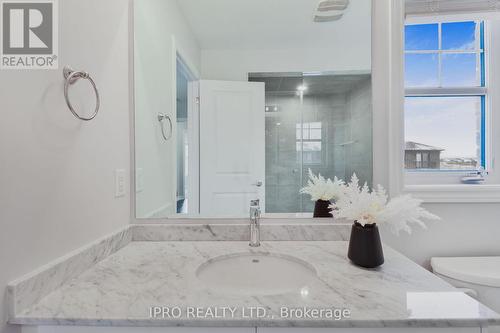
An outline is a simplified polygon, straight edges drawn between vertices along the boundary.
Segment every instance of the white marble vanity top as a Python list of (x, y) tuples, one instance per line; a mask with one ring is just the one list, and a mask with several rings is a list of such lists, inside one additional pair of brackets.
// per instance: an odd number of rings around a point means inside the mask
[[(380, 269), (368, 270), (353, 266), (346, 258), (347, 242), (337, 241), (303, 241), (263, 242), (260, 248), (252, 249), (244, 241), (205, 242), (170, 241), (154, 242), (133, 241), (57, 289), (36, 303), (11, 317), (11, 323), (33, 325), (92, 325), (115, 326), (264, 326), (341, 327), (424, 327), (477, 326), (491, 324), (500, 324), (500, 316), (451, 286), (389, 247), (384, 247), (386, 262)], [(204, 285), (196, 276), (197, 269), (209, 259), (233, 253), (244, 253), (249, 251), (293, 256), (313, 266), (318, 276), (299, 292), (268, 296), (238, 295), (216, 291)], [(284, 317), (280, 311), (281, 307), (303, 309), (349, 309), (350, 317), (344, 319)], [(183, 314), (178, 318), (151, 317), (151, 307), (179, 308)], [(251, 307), (262, 307), (266, 312), (266, 318), (249, 317)], [(188, 318), (187, 313), (192, 308), (200, 308), (204, 315)], [(224, 307), (235, 309), (234, 315), (228, 312), (222, 317)]]

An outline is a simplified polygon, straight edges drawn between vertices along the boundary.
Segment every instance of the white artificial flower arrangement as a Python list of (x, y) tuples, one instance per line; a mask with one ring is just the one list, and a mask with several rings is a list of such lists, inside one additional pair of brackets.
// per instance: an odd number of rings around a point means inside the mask
[(321, 200), (325, 201), (336, 200), (343, 195), (344, 189), (346, 188), (343, 180), (339, 180), (336, 176), (333, 181), (330, 179), (326, 179), (320, 174), (317, 176), (314, 175), (311, 169), (309, 169), (309, 179), (306, 187), (302, 188), (299, 193), (311, 195), (311, 201), (316, 201)]
[(363, 226), (379, 224), (386, 224), (390, 225), (392, 231), (397, 235), (401, 230), (411, 234), (410, 224), (416, 224), (425, 229), (426, 226), (423, 220), (440, 220), (440, 218), (424, 209), (421, 205), (422, 201), (414, 198), (410, 195), (404, 195), (394, 198), (389, 201), (386, 192), (382, 186), (378, 185), (375, 189), (371, 190), (366, 183), (361, 188), (356, 173), (352, 175), (351, 182), (344, 186), (343, 195), (339, 197), (337, 201), (330, 206), (332, 213), (335, 218), (342, 218), (355, 221)]

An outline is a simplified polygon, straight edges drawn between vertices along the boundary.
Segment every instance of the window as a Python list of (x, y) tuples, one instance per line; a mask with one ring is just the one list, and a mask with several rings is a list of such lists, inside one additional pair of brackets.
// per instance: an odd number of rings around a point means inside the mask
[(310, 123), (303, 123), (301, 129), (301, 124), (296, 124), (296, 151), (298, 152), (297, 157), (298, 161), (302, 158), (304, 164), (322, 164), (322, 122), (312, 122)]
[(424, 24), (408, 24), (405, 28), (405, 84), (406, 90), (405, 113), (405, 169), (410, 172), (431, 171), (465, 171), (476, 170), (481, 167), (486, 167), (486, 128), (485, 124), (487, 105), (487, 92), (484, 33), (484, 23), (480, 21), (465, 21), (461, 22), (439, 22)]

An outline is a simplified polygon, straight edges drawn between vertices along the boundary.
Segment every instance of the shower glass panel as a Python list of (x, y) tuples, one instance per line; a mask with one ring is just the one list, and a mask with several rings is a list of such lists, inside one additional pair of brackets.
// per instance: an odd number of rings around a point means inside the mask
[(308, 196), (299, 194), (300, 189), (307, 183), (309, 169), (328, 178), (337, 177), (348, 181), (354, 171), (363, 182), (372, 183), (372, 147), (371, 78), (370, 74), (328, 75), (320, 75), (308, 76), (301, 73), (254, 73), (249, 75), (249, 81), (265, 82), (266, 89), (265, 123), (266, 179), (265, 185), (266, 205), (266, 213), (282, 213), (313, 212), (314, 204)]

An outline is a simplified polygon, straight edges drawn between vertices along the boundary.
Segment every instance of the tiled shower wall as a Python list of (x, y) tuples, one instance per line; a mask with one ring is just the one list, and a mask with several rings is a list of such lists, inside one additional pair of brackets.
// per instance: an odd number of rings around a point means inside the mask
[[(309, 169), (330, 178), (336, 177), (348, 180), (355, 171), (362, 181), (372, 182), (372, 142), (371, 81), (368, 79), (361, 82), (348, 92), (339, 94), (306, 95), (301, 106), (299, 97), (295, 95), (266, 94), (266, 105), (270, 106), (270, 111), (266, 113), (266, 213), (312, 212), (314, 204), (308, 196), (299, 194), (299, 190), (307, 183)], [(318, 163), (302, 164), (301, 153), (296, 143), (301, 141), (301, 136), (297, 134), (297, 128), (302, 123), (321, 123), (321, 157)], [(277, 106), (277, 111), (273, 111), (273, 106)]]
[(349, 122), (350, 140), (354, 141), (353, 145), (346, 146), (346, 181), (350, 179), (351, 175), (355, 172), (362, 183), (367, 182), (371, 187), (373, 176), (373, 160), (372, 137), (372, 99), (371, 80), (364, 80), (360, 84), (350, 91), (348, 98), (349, 104)]

